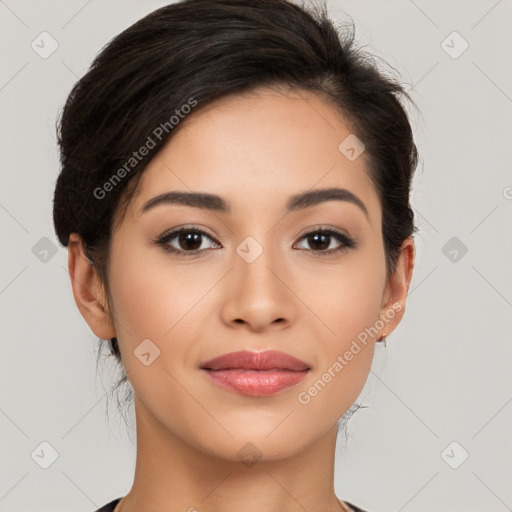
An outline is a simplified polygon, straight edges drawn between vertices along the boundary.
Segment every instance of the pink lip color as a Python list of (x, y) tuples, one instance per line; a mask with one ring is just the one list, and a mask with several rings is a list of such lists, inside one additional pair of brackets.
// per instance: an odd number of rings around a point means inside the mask
[(311, 369), (308, 364), (288, 354), (279, 351), (271, 350), (256, 352), (244, 350), (223, 355), (202, 363), (201, 367), (217, 385), (240, 394), (251, 396), (267, 396), (298, 383), (308, 374)]
[(224, 370), (205, 370), (214, 382), (224, 388), (245, 395), (257, 397), (258, 396), (267, 396), (276, 393), (285, 388), (295, 385), (305, 377), (309, 370), (298, 371), (284, 370), (255, 370), (228, 369)]

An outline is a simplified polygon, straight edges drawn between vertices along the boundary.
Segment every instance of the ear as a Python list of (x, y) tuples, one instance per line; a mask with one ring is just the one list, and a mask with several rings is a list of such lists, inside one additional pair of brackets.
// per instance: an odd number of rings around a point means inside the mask
[(383, 299), (379, 317), (385, 322), (385, 326), (380, 330), (378, 338), (382, 335), (388, 336), (397, 326), (400, 322), (404, 314), (407, 296), (414, 268), (415, 252), (414, 241), (412, 237), (408, 237), (402, 244), (395, 272), (390, 276), (383, 295)]
[(72, 285), (73, 294), (77, 305), (82, 315), (95, 335), (102, 339), (109, 339), (116, 336), (115, 330), (112, 324), (111, 316), (108, 309), (104, 287), (99, 278), (96, 270), (85, 254), (82, 240), (79, 235), (72, 233), (69, 240), (68, 247), (68, 267)]

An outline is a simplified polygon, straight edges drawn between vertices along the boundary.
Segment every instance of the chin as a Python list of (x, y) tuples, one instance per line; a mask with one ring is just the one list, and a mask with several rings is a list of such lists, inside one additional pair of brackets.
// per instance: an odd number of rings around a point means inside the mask
[(257, 462), (274, 461), (282, 460), (293, 456), (297, 454), (308, 445), (308, 441), (313, 443), (315, 439), (306, 437), (303, 430), (292, 432), (287, 429), (283, 429), (279, 431), (265, 428), (258, 428), (257, 424), (253, 424), (253, 428), (249, 431), (245, 429), (238, 430), (232, 426), (230, 432), (233, 436), (232, 438), (226, 435), (206, 439), (201, 442), (202, 450), (212, 456), (232, 462), (241, 462), (250, 467)]

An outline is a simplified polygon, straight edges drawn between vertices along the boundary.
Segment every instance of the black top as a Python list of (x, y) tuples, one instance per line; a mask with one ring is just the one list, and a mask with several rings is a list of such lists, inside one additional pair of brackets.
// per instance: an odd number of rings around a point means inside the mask
[(115, 508), (118, 503), (122, 498), (123, 497), (120, 497), (106, 504), (95, 512), (113, 512)]
[[(122, 498), (120, 497), (110, 502), (102, 507), (96, 511), (94, 512), (113, 512), (115, 508), (118, 503)], [(345, 502), (348, 506), (352, 508), (355, 512), (367, 512), (362, 509), (361, 509), (354, 505), (348, 502)]]

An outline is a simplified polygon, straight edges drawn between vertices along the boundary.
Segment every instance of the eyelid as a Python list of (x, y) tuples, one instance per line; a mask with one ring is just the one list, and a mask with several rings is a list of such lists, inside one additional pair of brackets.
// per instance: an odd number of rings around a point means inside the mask
[(315, 233), (319, 231), (332, 231), (344, 236), (348, 238), (353, 238), (345, 229), (335, 226), (324, 224), (320, 224), (315, 226), (306, 228), (301, 232), (299, 233), (298, 237), (301, 238), (308, 234)]
[(198, 232), (205, 235), (219, 243), (212, 234), (211, 234), (203, 228), (195, 225), (183, 224), (185, 225), (179, 225), (167, 230), (159, 236), (158, 235), (157, 240), (161, 240), (171, 234), (175, 236), (182, 231), (191, 231)]

